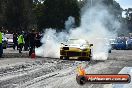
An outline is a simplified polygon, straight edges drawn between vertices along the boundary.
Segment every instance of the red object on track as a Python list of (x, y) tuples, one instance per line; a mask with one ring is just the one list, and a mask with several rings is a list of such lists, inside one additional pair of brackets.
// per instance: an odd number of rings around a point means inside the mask
[(34, 51), (31, 55), (31, 58), (34, 59), (36, 58), (35, 52)]

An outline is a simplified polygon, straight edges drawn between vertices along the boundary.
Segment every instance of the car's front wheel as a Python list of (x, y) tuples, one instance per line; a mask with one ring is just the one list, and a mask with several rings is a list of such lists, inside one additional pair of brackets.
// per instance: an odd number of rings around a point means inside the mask
[(91, 60), (91, 56), (89, 57), (85, 57), (86, 60), (89, 61)]

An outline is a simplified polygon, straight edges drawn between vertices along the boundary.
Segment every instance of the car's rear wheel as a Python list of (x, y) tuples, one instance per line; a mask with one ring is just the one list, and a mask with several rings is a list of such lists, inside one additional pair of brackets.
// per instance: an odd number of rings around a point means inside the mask
[(127, 48), (129, 49), (127, 50), (131, 50), (132, 49), (132, 45), (130, 43)]

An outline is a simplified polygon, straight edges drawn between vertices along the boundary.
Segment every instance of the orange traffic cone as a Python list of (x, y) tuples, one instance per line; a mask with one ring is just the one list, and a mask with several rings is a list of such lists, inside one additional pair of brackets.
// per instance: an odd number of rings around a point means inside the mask
[(31, 56), (32, 59), (35, 59), (36, 57), (35, 53), (32, 53)]
[(31, 55), (31, 58), (34, 59), (36, 58), (35, 49), (31, 50), (33, 51), (30, 51)]

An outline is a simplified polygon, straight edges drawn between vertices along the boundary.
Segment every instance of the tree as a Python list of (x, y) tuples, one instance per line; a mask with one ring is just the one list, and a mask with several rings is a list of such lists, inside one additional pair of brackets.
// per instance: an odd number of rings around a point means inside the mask
[[(30, 0), (1, 0), (0, 6), (1, 12), (3, 14), (0, 14), (1, 18), (0, 21), (0, 25), (5, 27), (11, 30), (11, 31), (14, 30), (14, 31), (18, 29), (24, 30), (29, 30), (29, 29), (33, 23), (31, 22), (33, 22), (32, 19), (33, 19), (32, 12), (32, 2), (34, 1)], [(4, 20), (4, 21), (2, 20), (3, 18)], [(21, 30), (17, 30), (19, 31)]]
[(6, 6), (6, 4), (7, 0), (0, 0), (0, 27), (4, 26), (4, 25), (6, 21), (5, 13), (6, 9), (7, 4)]
[(20, 22), (22, 15), (22, 4), (21, 6), (22, 1), (21, 3), (22, 0), (16, 1), (18, 0), (9, 0), (7, 3), (6, 12), (5, 16), (6, 14), (6, 25), (5, 23), (6, 27), (8, 27), (10, 29), (16, 29), (20, 27), (20, 23), (22, 22)]
[[(38, 4), (36, 5), (36, 9), (35, 11), (37, 12), (37, 16), (38, 20), (37, 18), (38, 25), (41, 29), (46, 28), (51, 28), (62, 29), (64, 28), (64, 24), (66, 20), (67, 20), (69, 16), (71, 16), (75, 17), (76, 25), (79, 25), (80, 19), (79, 20), (80, 16), (79, 10), (80, 11), (77, 0), (45, 0), (44, 3)], [(38, 11), (39, 9), (39, 13)]]
[(40, 30), (44, 28), (45, 28), (44, 23), (45, 18), (44, 13), (44, 11), (45, 7), (43, 3), (36, 2), (38, 3), (34, 2), (33, 5), (33, 12), (35, 16), (35, 18), (34, 16), (37, 26), (37, 28)]
[(128, 9), (123, 10), (126, 11), (126, 16), (125, 20), (127, 24), (128, 29), (131, 33), (132, 31), (132, 8), (128, 8)]

